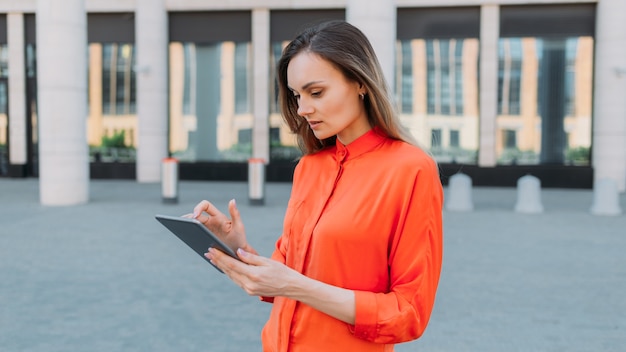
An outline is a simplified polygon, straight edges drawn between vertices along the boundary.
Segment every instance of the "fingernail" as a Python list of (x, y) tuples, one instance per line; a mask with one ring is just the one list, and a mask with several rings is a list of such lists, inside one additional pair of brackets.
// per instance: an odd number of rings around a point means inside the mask
[(238, 248), (237, 251), (238, 255), (243, 256), (247, 256), (248, 253), (241, 248)]

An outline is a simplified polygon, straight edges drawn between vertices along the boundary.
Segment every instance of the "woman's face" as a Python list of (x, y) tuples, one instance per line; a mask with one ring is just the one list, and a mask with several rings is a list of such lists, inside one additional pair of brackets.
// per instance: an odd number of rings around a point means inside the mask
[(296, 98), (298, 105), (297, 113), (307, 121), (315, 136), (320, 140), (335, 136), (344, 144), (348, 144), (368, 131), (371, 127), (368, 122), (363, 102), (358, 95), (367, 91), (356, 82), (348, 81), (341, 72), (330, 63), (313, 53), (304, 51), (293, 57), (287, 67), (287, 74), (288, 86)]

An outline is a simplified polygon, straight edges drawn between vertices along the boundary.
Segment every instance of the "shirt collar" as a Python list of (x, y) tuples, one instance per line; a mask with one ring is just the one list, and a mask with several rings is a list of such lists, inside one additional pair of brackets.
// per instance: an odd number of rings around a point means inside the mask
[(364, 134), (352, 142), (346, 145), (340, 142), (338, 138), (336, 140), (336, 157), (338, 161), (343, 161), (347, 159), (352, 159), (372, 150), (386, 139), (384, 132), (379, 127), (374, 127)]

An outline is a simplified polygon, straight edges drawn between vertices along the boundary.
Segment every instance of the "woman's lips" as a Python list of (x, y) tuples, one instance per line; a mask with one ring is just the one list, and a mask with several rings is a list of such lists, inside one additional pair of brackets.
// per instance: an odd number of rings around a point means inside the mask
[(308, 122), (311, 129), (316, 129), (321, 123), (321, 121), (310, 121)]

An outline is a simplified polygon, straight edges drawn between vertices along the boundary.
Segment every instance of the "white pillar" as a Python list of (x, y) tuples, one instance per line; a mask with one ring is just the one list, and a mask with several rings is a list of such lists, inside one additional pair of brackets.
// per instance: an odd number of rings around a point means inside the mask
[(375, 1), (347, 0), (346, 11), (346, 20), (350, 23), (359, 28), (367, 37), (371, 43), (375, 51), (390, 89), (393, 87), (394, 79), (395, 60), (397, 11), (394, 0), (379, 0)]
[(603, 0), (598, 2), (596, 10), (596, 51), (595, 55), (594, 100), (593, 157), (594, 176), (596, 180), (608, 178), (616, 181), (618, 189), (622, 192), (626, 190), (626, 22), (623, 15), (626, 11), (626, 3), (622, 0)]
[(472, 179), (467, 175), (460, 172), (450, 177), (449, 181), (447, 199), (445, 205), (447, 210), (454, 211), (471, 211), (474, 207), (472, 197)]
[(595, 180), (594, 184), (593, 201), (590, 212), (595, 215), (619, 215), (622, 213), (619, 199), (619, 194), (616, 181), (611, 178), (607, 178), (603, 179)]
[(479, 96), (480, 116), (479, 134), (480, 138), (478, 161), (478, 165), (484, 167), (491, 167), (496, 165), (496, 130), (498, 75), (498, 54), (499, 24), (500, 16), (499, 5), (481, 5), (480, 34), (480, 92)]
[(86, 134), (87, 104), (87, 55), (86, 16), (84, 0), (38, 0), (36, 16), (38, 99), (39, 149), (39, 170), (40, 202), (45, 205), (73, 205), (87, 202), (89, 197), (89, 173), (88, 148)]
[(168, 152), (168, 94), (167, 80), (168, 42), (168, 23), (164, 0), (136, 0), (135, 29), (135, 37), (137, 57), (137, 102), (138, 136), (137, 159), (136, 169), (138, 182), (159, 182), (161, 178), (161, 164)]
[(8, 67), (9, 71), (8, 80), (8, 89), (9, 127), (10, 153), (9, 158), (9, 162), (14, 165), (26, 165), (27, 161), (27, 150), (26, 95), (25, 61), (24, 32), (24, 19), (22, 13), (10, 13), (7, 15)]
[(541, 181), (537, 177), (530, 175), (525, 175), (518, 179), (517, 184), (517, 200), (515, 206), (515, 211), (521, 213), (542, 213), (544, 209), (541, 198)]
[(254, 116), (252, 146), (252, 157), (269, 161), (269, 93), (269, 65), (270, 35), (269, 31), (270, 25), (270, 17), (268, 9), (254, 9), (252, 13), (252, 25), (253, 91), (253, 114)]

